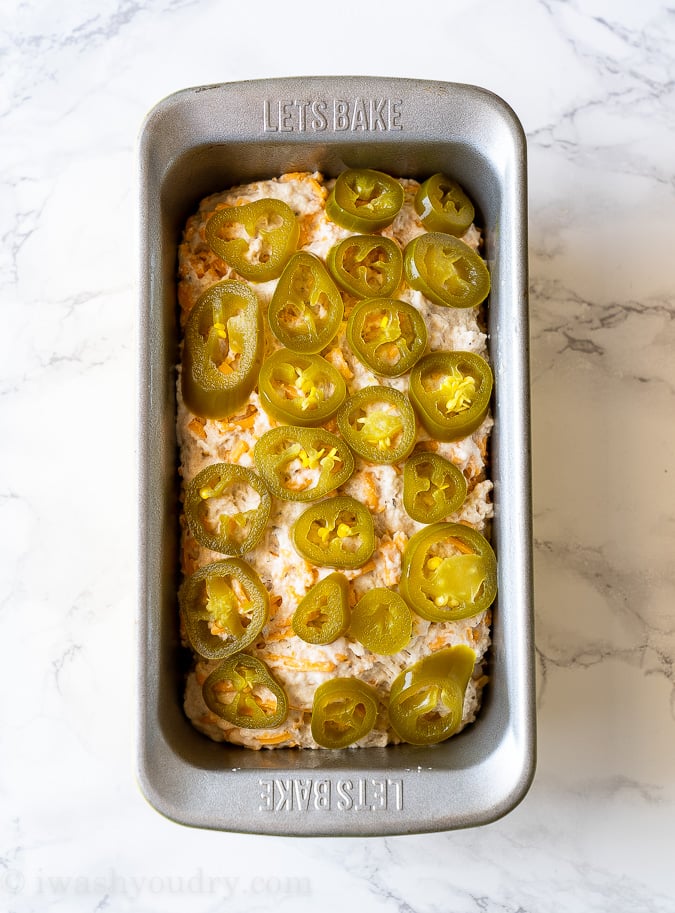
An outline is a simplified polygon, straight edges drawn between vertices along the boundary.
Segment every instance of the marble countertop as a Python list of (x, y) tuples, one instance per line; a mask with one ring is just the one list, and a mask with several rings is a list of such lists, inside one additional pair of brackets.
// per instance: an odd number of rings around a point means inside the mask
[[(673, 200), (675, 9), (655, 0), (526, 0), (414, 4), (415, 23), (401, 0), (384, 5), (347, 0), (330, 19), (305, 0), (285, 6), (262, 0), (254, 7), (209, 0), (7, 1), (1, 14), (0, 293), (3, 318), (0, 365), (0, 679), (0, 911), (192, 911), (312, 910), (417, 913), (671, 913), (675, 908), (675, 561), (675, 297)], [(522, 120), (529, 140), (531, 308), (539, 755), (535, 783), (518, 809), (487, 827), (444, 834), (371, 839), (269, 838), (189, 830), (164, 819), (143, 800), (134, 777), (135, 527), (136, 138), (144, 115), (161, 97), (186, 86), (259, 77), (337, 73), (396, 75), (481, 84), (507, 99)]]

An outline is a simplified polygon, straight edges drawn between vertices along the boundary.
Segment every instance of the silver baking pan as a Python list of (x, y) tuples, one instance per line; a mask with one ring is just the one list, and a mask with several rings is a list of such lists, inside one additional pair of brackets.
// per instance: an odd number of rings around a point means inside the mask
[[(243, 82), (188, 89), (161, 101), (147, 116), (140, 139), (140, 554), (138, 698), (138, 775), (145, 797), (163, 815), (187, 825), (230, 831), (290, 835), (380, 835), (440, 831), (483, 824), (503, 816), (523, 798), (533, 778), (535, 759), (527, 299), (526, 151), (523, 129), (511, 109), (497, 96), (474, 86), (412, 80), (359, 77), (318, 77)], [(477, 721), (447, 742), (429, 747), (401, 746), (333, 751), (294, 750), (254, 751), (213, 742), (194, 729), (181, 709), (186, 659), (179, 641), (177, 603), (179, 544), (175, 390), (177, 346), (176, 255), (181, 228), (202, 197), (233, 185), (298, 170), (319, 170), (330, 177), (356, 165), (421, 179), (439, 171), (454, 175), (475, 202), (486, 239), (486, 256), (493, 275), (489, 306), (489, 347), (495, 375), (495, 430), (491, 440), (492, 475), (495, 485), (494, 545), (499, 559), (499, 596), (494, 608), (493, 641), (487, 669), (490, 678)]]

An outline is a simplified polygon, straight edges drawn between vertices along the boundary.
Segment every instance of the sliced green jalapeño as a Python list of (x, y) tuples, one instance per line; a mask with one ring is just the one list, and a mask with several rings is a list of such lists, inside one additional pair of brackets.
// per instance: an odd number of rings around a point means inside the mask
[(441, 173), (437, 173), (422, 183), (415, 196), (414, 207), (425, 227), (429, 231), (442, 232), (461, 237), (472, 224), (475, 214), (473, 204), (457, 182)]
[(358, 568), (369, 560), (375, 549), (375, 537), (372, 516), (364, 505), (348, 495), (328, 499), (310, 507), (296, 520), (291, 531), (293, 544), (300, 555), (316, 565), (338, 568)]
[(324, 645), (332, 642), (346, 633), (349, 623), (348, 581), (340, 572), (333, 572), (315, 584), (298, 604), (292, 619), (292, 626), (295, 634), (304, 641), (311, 644)]
[(343, 317), (344, 307), (341, 295), (323, 263), (316, 255), (306, 251), (301, 251), (291, 256), (278, 282), (269, 306), (269, 324), (272, 332), (282, 345), (296, 352), (314, 354), (319, 352), (331, 342), (338, 330)]
[(213, 252), (245, 279), (257, 282), (264, 282), (278, 278), (291, 255), (296, 249), (299, 236), (299, 225), (293, 210), (283, 201), (276, 199), (263, 199), (246, 204), (217, 210), (209, 219), (206, 226), (206, 239)]
[(312, 501), (329, 494), (349, 479), (354, 471), (354, 457), (345, 441), (323, 428), (310, 428), (287, 425), (271, 429), (263, 434), (255, 445), (254, 456), (257, 469), (272, 494), (281, 499), (301, 502)]
[(393, 387), (374, 386), (361, 389), (346, 400), (337, 415), (338, 426), (344, 438), (356, 454), (373, 463), (394, 463), (408, 456), (415, 443), (416, 428), (414, 411), (407, 396)]
[(339, 175), (326, 203), (326, 216), (340, 226), (350, 230), (363, 233), (377, 231), (391, 224), (403, 205), (404, 193), (401, 184), (394, 178), (381, 172), (367, 169), (348, 169)]
[(410, 286), (419, 291), (436, 305), (459, 308), (475, 307), (484, 301), (490, 291), (490, 275), (485, 263), (476, 251), (454, 236), (445, 233), (427, 232), (409, 242), (404, 251), (404, 275)]
[(387, 297), (395, 293), (400, 285), (402, 274), (402, 252), (394, 240), (378, 235), (357, 235), (346, 238), (330, 249), (326, 259), (327, 265), (334, 279), (343, 289), (358, 298)]
[(345, 748), (365, 737), (372, 729), (376, 721), (378, 709), (378, 698), (375, 689), (366, 683), (356, 678), (335, 678), (318, 686), (314, 695), (311, 723), (312, 736), (317, 743), (324, 748), (335, 749)]
[(403, 556), (400, 586), (400, 592), (410, 607), (425, 620), (439, 622), (454, 621), (475, 616), (489, 607), (495, 599), (497, 588), (497, 566), (495, 554), (487, 540), (477, 531), (463, 524), (439, 521), (415, 533), (407, 543)]
[(186, 633), (192, 647), (200, 655), (208, 659), (222, 659), (248, 647), (255, 641), (267, 620), (269, 611), (269, 594), (255, 571), (241, 559), (231, 558), (201, 567), (185, 580), (179, 591), (179, 600)]
[(430, 524), (444, 519), (459, 509), (466, 498), (467, 484), (465, 476), (453, 463), (438, 454), (430, 452), (419, 452), (409, 457), (404, 466), (403, 479), (403, 500), (405, 509), (411, 518), (421, 523)]
[(399, 376), (410, 370), (423, 354), (427, 341), (427, 332), (423, 317), (412, 304), (397, 300), (385, 298), (372, 298), (359, 302), (352, 311), (347, 322), (346, 335), (353, 352), (362, 363), (376, 374), (391, 377)]
[(246, 283), (233, 280), (225, 280), (212, 286), (198, 299), (187, 320), (183, 350), (181, 380), (182, 395), (187, 408), (196, 415), (207, 418), (224, 419), (233, 413), (245, 402), (255, 386), (261, 361), (263, 336), (262, 321), (257, 298)]
[(346, 396), (346, 387), (344, 379), (334, 366), (321, 356), (295, 352), (288, 349), (279, 349), (271, 354), (264, 362), (260, 371), (258, 385), (261, 404), (267, 413), (279, 421), (302, 426), (318, 425), (326, 421), (336, 413)]
[[(242, 555), (256, 546), (262, 537), (271, 510), (271, 496), (264, 483), (252, 469), (228, 463), (216, 463), (203, 468), (186, 486), (184, 508), (185, 517), (191, 533), (199, 543), (207, 548), (229, 555)], [(210, 509), (213, 504), (222, 505), (224, 509)]]
[(206, 705), (212, 712), (232, 725), (246, 729), (270, 729), (281, 725), (286, 720), (288, 709), (288, 699), (283, 689), (264, 662), (258, 658), (244, 653), (239, 653), (227, 659), (209, 675), (203, 685), (202, 692)]
[(463, 719), (464, 696), (475, 665), (476, 655), (472, 649), (463, 644), (439, 650), (401, 672), (392, 683), (389, 702), (389, 718), (393, 729), (404, 741), (418, 745), (433, 744), (447, 739), (457, 731)]
[(412, 617), (410, 609), (402, 597), (396, 592), (385, 587), (374, 587), (362, 596), (352, 611), (350, 625), (350, 635), (375, 654), (390, 655), (398, 652), (407, 646), (412, 636)]
[(430, 436), (442, 441), (458, 440), (471, 434), (481, 425), (488, 411), (493, 385), (493, 376), (490, 366), (484, 358), (472, 352), (453, 351), (449, 352), (435, 352), (425, 356), (413, 367), (410, 376), (409, 395), (418, 417)]

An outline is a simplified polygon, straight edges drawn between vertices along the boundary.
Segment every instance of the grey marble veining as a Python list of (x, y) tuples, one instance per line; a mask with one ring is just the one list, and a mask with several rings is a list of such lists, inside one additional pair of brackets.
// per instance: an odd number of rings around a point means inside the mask
[[(403, 4), (346, 3), (330, 14), (303, 0), (288, 8), (263, 0), (254, 8), (208, 0), (105, 0), (97, 4), (9, 0), (0, 13), (0, 304), (4, 331), (0, 337), (0, 665), (3, 695), (0, 732), (0, 910), (253, 912), (267, 909), (392, 911), (409, 913), (671, 913), (675, 908), (675, 496), (675, 168), (675, 8), (657, 0), (531, 0)], [(531, 310), (539, 741), (538, 776), (524, 803), (503, 820), (479, 830), (425, 836), (364, 840), (289, 840), (188, 831), (165, 821), (146, 805), (133, 781), (133, 643), (135, 524), (135, 141), (144, 114), (162, 96), (185, 86), (266, 76), (336, 72), (410, 76), (481, 84), (509, 100), (526, 127), (529, 146)]]

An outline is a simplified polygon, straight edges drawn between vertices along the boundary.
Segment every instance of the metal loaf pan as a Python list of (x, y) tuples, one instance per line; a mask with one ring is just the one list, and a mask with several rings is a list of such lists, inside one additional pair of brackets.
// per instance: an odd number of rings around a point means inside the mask
[[(317, 77), (231, 83), (184, 90), (160, 102), (147, 117), (140, 140), (141, 225), (140, 558), (138, 773), (144, 795), (161, 814), (184, 824), (227, 831), (297, 835), (378, 835), (439, 831), (487, 823), (510, 811), (527, 792), (535, 768), (535, 737), (532, 600), (527, 299), (526, 150), (522, 128), (510, 108), (499, 97), (474, 86), (413, 80), (360, 77)], [(439, 745), (317, 751), (288, 749), (258, 752), (211, 742), (192, 727), (181, 709), (185, 660), (178, 639), (178, 496), (175, 427), (175, 368), (177, 354), (176, 251), (183, 224), (203, 196), (237, 184), (297, 170), (319, 170), (330, 177), (353, 166), (370, 167), (401, 176), (423, 178), (440, 170), (456, 177), (474, 201), (485, 235), (493, 288), (489, 302), (489, 347), (495, 375), (495, 430), (491, 440), (492, 474), (495, 485), (494, 545), (499, 559), (499, 596), (494, 608), (493, 641), (487, 670), (490, 676), (478, 719), (457, 736)]]

